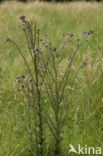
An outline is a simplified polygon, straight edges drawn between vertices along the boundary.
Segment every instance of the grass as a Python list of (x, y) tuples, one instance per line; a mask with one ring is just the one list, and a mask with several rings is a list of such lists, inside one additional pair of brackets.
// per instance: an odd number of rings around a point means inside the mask
[[(70, 104), (68, 111), (68, 115), (67, 126), (64, 130), (65, 134), (65, 139), (62, 143), (62, 147), (64, 151), (65, 156), (69, 150), (69, 145), (71, 142), (76, 148), (78, 144), (92, 146), (102, 146), (103, 130), (103, 39), (103, 3), (86, 3), (82, 2), (68, 3), (60, 3), (56, 4), (46, 3), (38, 3), (36, 2), (31, 4), (11, 2), (7, 3), (0, 4), (0, 156), (28, 156), (28, 154), (25, 150), (25, 147), (29, 144), (28, 141), (27, 127), (26, 104), (25, 99), (23, 95), (19, 95), (16, 91), (15, 82), (16, 76), (23, 72), (25, 69), (24, 64), (21, 57), (14, 47), (8, 45), (5, 40), (8, 36), (15, 40), (22, 48), (29, 59), (24, 38), (20, 21), (18, 16), (26, 15), (28, 19), (33, 21), (36, 20), (39, 27), (40, 27), (42, 34), (49, 34), (51, 39), (58, 48), (60, 44), (60, 40), (61, 36), (67, 32), (72, 32), (77, 36), (82, 37), (83, 32), (87, 30), (93, 30), (94, 33), (89, 42), (84, 45), (80, 50), (74, 63), (73, 69), (76, 70), (79, 65), (82, 58), (87, 62), (87, 66), (82, 70), (80, 71), (75, 83), (72, 93), (69, 100)], [(66, 66), (66, 60), (65, 56), (61, 63), (60, 69), (62, 73)]]

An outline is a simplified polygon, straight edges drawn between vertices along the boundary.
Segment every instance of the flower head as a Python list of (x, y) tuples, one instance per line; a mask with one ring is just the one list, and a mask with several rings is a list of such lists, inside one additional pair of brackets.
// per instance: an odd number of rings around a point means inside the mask
[(30, 151), (29, 147), (28, 146), (24, 149), (27, 151)]
[(54, 53), (56, 51), (56, 47), (54, 47), (53, 49)]
[(6, 41), (9, 42), (12, 40), (10, 38), (6, 38)]
[(34, 46), (32, 45), (28, 48), (30, 49), (34, 49)]
[(85, 62), (83, 62), (83, 65), (86, 66), (88, 64)]
[(26, 86), (22, 84), (21, 88), (22, 87), (23, 90), (25, 87)]
[(24, 75), (22, 75), (21, 78), (25, 79), (27, 77)]
[(26, 16), (22, 15), (21, 17), (20, 15), (20, 19), (23, 21), (25, 21)]
[(93, 34), (93, 31), (92, 30), (88, 31), (92, 34)]
[(83, 33), (89, 35), (93, 34), (93, 31), (89, 30), (91, 31), (85, 32)]
[(31, 107), (31, 103), (28, 103), (28, 107)]
[(18, 75), (16, 78), (19, 80), (21, 77)]
[(40, 41), (43, 41), (42, 37), (41, 39), (40, 37)]

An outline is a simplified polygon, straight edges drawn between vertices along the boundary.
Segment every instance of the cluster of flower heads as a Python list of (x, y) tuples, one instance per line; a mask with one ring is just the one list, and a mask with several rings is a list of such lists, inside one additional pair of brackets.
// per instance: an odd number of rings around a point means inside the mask
[(69, 33), (66, 34), (70, 37), (73, 37), (74, 35), (74, 34), (69, 32)]
[[(48, 34), (45, 34), (45, 39), (40, 38), (39, 40), (46, 49), (47, 49), (51, 48), (49, 47), (48, 38)], [(34, 51), (36, 56), (43, 53), (43, 52), (42, 48), (35, 48), (34, 45), (30, 45), (29, 48), (30, 49)], [(24, 16), (20, 16), (20, 18), (24, 27), (23, 29), (25, 32), (25, 27), (26, 29), (25, 25), (27, 21), (26, 20), (26, 16), (22, 15)], [(40, 33), (40, 29), (37, 29), (36, 32), (39, 36)], [(50, 47), (53, 49), (51, 50), (55, 52), (56, 51), (56, 47)]]
[(87, 32), (85, 30), (84, 34), (90, 35), (93, 34), (93, 31), (91, 30)]
[[(45, 37), (45, 39), (39, 38), (40, 43), (47, 49), (51, 48), (52, 50), (52, 51), (56, 52), (57, 48), (56, 50), (56, 47), (51, 46), (51, 44), (52, 43), (48, 42), (48, 34), (46, 34)], [(34, 53), (35, 56), (39, 56), (38, 55), (43, 53), (42, 48), (41, 47), (37, 48), (34, 47), (34, 45), (30, 45), (32, 46), (29, 46), (29, 50), (30, 48)], [(17, 76), (17, 82), (21, 84), (21, 88), (24, 89), (25, 87), (24, 80), (28, 77), (24, 75), (21, 76)], [(23, 29), (24, 31), (26, 27), (25, 27), (27, 23), (26, 18), (26, 16), (22, 15), (24, 16), (20, 16), (20, 18), (24, 27)], [(94, 33), (93, 32), (92, 30), (88, 31), (85, 31), (84, 34), (88, 36)], [(75, 35), (72, 33), (68, 32), (67, 34), (69, 37), (70, 38), (71, 38)], [(40, 33), (40, 29), (37, 29), (36, 32), (39, 36)], [(13, 41), (9, 38), (7, 38), (6, 40), (7, 42), (11, 42)], [(32, 78), (28, 78), (30, 79), (27, 81), (31, 83), (33, 80)], [(78, 37), (77, 41), (79, 42), (80, 39)], [(86, 65), (86, 63), (82, 63), (85, 65)], [(63, 36), (64, 37), (65, 37), (64, 33)], [(39, 69), (38, 69), (39, 71), (41, 70)]]
[(21, 75), (20, 77), (19, 75), (15, 78), (17, 79), (17, 83), (19, 83), (19, 87), (18, 91), (20, 92), (22, 89), (26, 89), (26, 83), (32, 83), (33, 80), (34, 79), (25, 75)]

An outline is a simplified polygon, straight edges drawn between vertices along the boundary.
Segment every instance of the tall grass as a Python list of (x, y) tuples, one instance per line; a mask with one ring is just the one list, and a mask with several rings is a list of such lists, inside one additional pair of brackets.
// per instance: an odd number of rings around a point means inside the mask
[[(55, 41), (58, 48), (60, 44), (60, 35), (69, 31), (81, 36), (82, 32), (89, 29), (94, 30), (94, 34), (89, 42), (85, 46), (80, 49), (74, 64), (73, 69), (75, 71), (82, 57), (88, 63), (85, 69), (80, 71), (75, 83), (75, 87), (70, 88), (70, 85), (67, 87), (72, 90), (72, 95), (70, 95), (69, 103), (70, 103), (68, 111), (68, 118), (67, 123), (63, 131), (66, 134), (61, 146), (64, 151), (64, 154), (68, 153), (69, 147), (69, 143), (72, 143), (76, 148), (78, 143), (85, 144), (96, 146), (101, 146), (101, 141), (103, 136), (102, 127), (102, 112), (103, 108), (102, 106), (103, 100), (102, 93), (103, 89), (102, 85), (103, 81), (102, 77), (103, 75), (103, 63), (102, 56), (103, 58), (102, 47), (103, 46), (102, 39), (103, 34), (102, 30), (103, 20), (102, 22), (103, 15), (102, 11), (103, 5), (95, 3), (94, 4), (88, 3), (72, 3), (67, 5), (63, 4), (42, 4), (35, 3), (26, 5), (27, 4), (15, 3), (6, 3), (0, 5), (0, 17), (1, 21), (0, 26), (0, 79), (1, 84), (0, 89), (0, 110), (1, 114), (0, 125), (1, 123), (0, 138), (1, 144), (0, 155), (22, 155), (28, 155), (28, 152), (25, 151), (25, 147), (29, 145), (26, 120), (28, 121), (26, 114), (27, 109), (25, 99), (23, 95), (18, 95), (15, 89), (15, 77), (20, 73), (22, 74), (24, 70), (24, 64), (21, 58), (14, 48), (5, 44), (5, 38), (7, 35), (15, 39), (24, 50), (25, 54), (30, 61), (26, 48), (27, 49), (24, 39), (20, 30), (21, 27), (18, 21), (18, 17), (22, 14), (26, 14), (28, 18), (32, 20), (36, 19), (38, 24), (41, 28), (41, 32), (45, 35), (48, 31), (49, 36), (53, 37), (54, 43)], [(59, 68), (61, 74), (60, 78), (65, 70), (67, 65), (66, 63), (67, 59), (65, 54), (62, 60), (61, 64)], [(49, 144), (53, 138), (49, 133), (50, 137), (45, 141)], [(45, 135), (50, 132), (47, 130)], [(51, 144), (50, 148), (54, 148)], [(69, 45), (70, 50), (72, 45)], [(72, 74), (71, 79), (72, 81)]]

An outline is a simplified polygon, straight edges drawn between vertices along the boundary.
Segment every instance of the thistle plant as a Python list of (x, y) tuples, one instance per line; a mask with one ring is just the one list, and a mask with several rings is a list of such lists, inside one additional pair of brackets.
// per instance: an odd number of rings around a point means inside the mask
[[(16, 42), (9, 38), (7, 38), (7, 41), (13, 44), (21, 55), (24, 61), (27, 71), (26, 70), (26, 75), (17, 76), (17, 80), (19, 88), (18, 89), (19, 93), (22, 90), (27, 100), (28, 104), (28, 128), (30, 143), (31, 148), (28, 150), (30, 155), (33, 156), (40, 156), (49, 155), (49, 153), (45, 154), (45, 142), (46, 138), (44, 136), (45, 130), (45, 126), (46, 124), (49, 128), (51, 133), (54, 139), (55, 144), (55, 148), (53, 154), (53, 156), (58, 156), (62, 153), (61, 149), (60, 144), (63, 138), (61, 137), (63, 128), (64, 127), (66, 118), (68, 105), (65, 101), (65, 93), (67, 92), (66, 87), (68, 86), (68, 82), (73, 63), (74, 60), (79, 49), (87, 40), (88, 36), (93, 33), (92, 31), (86, 32), (84, 32), (84, 36), (82, 40), (77, 39), (77, 46), (76, 50), (72, 53), (72, 55), (67, 58), (68, 61), (67, 66), (64, 72), (62, 77), (60, 77), (60, 72), (59, 68), (61, 61), (64, 56), (65, 47), (69, 43), (67, 42), (71, 42), (74, 35), (70, 33), (66, 33), (68, 34), (62, 38), (64, 38), (63, 40), (62, 47), (58, 48), (54, 46), (52, 42), (50, 42), (47, 35), (46, 34), (44, 38), (41, 38), (40, 29), (37, 28), (37, 26), (36, 21), (34, 28), (32, 25), (29, 21), (27, 21), (25, 16), (21, 16), (20, 18), (22, 22), (24, 34), (25, 34), (25, 38), (27, 42), (29, 54), (31, 58), (31, 62), (29, 65), (27, 59), (22, 51), (22, 49), (18, 46)], [(72, 80), (71, 87), (74, 85), (75, 79), (78, 74), (78, 73), (82, 67), (86, 66), (86, 62), (83, 62), (75, 73), (74, 76)], [(68, 92), (68, 95), (70, 95), (70, 92)]]
[[(51, 107), (51, 113), (47, 114), (47, 122), (51, 132), (54, 138), (55, 142), (55, 146), (54, 155), (56, 156), (61, 154), (61, 149), (60, 144), (62, 140), (62, 130), (65, 124), (68, 107), (68, 105), (66, 101), (65, 100), (66, 87), (68, 86), (68, 82), (70, 74), (70, 73), (72, 69), (73, 62), (79, 49), (87, 40), (89, 35), (90, 35), (94, 32), (92, 31), (88, 31), (90, 32), (84, 32), (85, 35), (84, 36), (80, 43), (78, 38), (77, 41), (78, 43), (76, 48), (72, 55), (67, 58), (68, 61), (67, 66), (64, 72), (62, 77), (60, 79), (60, 75), (59, 66), (63, 57), (66, 45), (73, 40), (72, 39), (72, 38), (74, 35), (70, 33), (66, 33), (68, 34), (64, 36), (64, 40), (62, 44), (62, 47), (59, 49), (60, 55), (59, 59), (58, 56), (58, 50), (55, 46), (55, 49), (52, 45), (52, 43), (48, 43), (48, 50), (50, 55), (49, 64), (50, 64), (47, 69), (47, 72), (45, 76), (45, 80), (44, 83), (47, 95), (48, 95), (49, 103)], [(85, 62), (83, 62), (74, 74), (74, 76), (71, 83), (71, 88), (73, 87), (75, 80), (76, 76), (77, 78), (78, 73), (81, 69), (82, 68), (88, 64)], [(46, 66), (45, 62), (43, 59), (42, 61), (44, 65), (44, 69)], [(70, 89), (68, 92), (68, 96), (70, 95), (71, 91)], [(52, 69), (51, 67), (52, 65)]]

